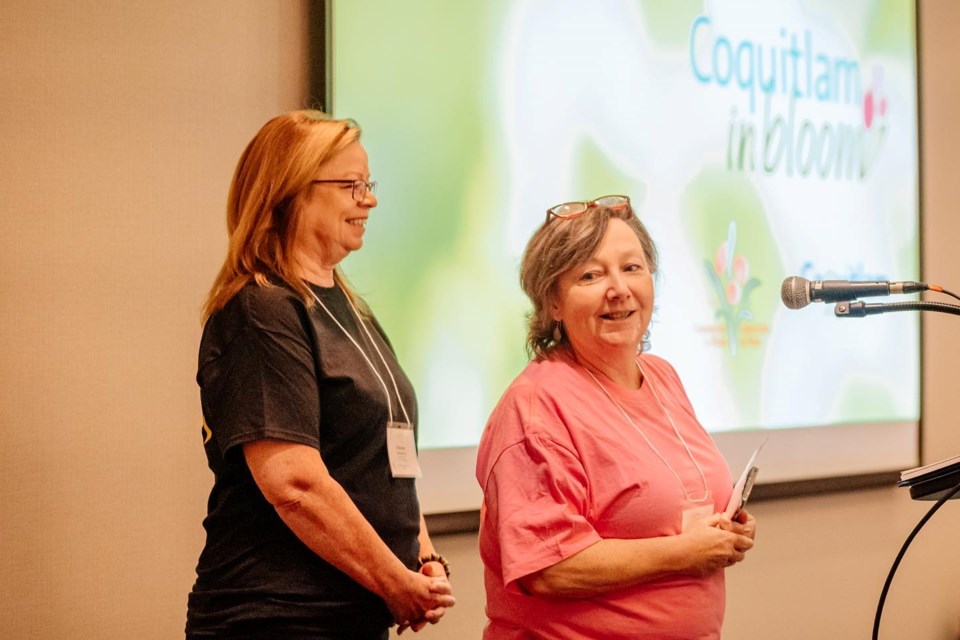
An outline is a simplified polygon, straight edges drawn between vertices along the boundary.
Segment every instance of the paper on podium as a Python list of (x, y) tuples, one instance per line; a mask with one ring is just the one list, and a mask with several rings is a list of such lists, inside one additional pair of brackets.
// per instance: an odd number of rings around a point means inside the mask
[(735, 518), (746, 503), (748, 499), (758, 472), (758, 468), (755, 464), (758, 454), (766, 442), (766, 439), (753, 453), (746, 464), (744, 469), (734, 487), (724, 513), (728, 517)]

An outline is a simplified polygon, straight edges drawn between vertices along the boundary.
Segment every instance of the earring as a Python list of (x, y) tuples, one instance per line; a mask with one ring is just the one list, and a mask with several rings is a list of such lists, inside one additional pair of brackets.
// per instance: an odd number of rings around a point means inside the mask
[(557, 321), (553, 330), (552, 338), (554, 343), (559, 344), (562, 340), (561, 325), (560, 321)]

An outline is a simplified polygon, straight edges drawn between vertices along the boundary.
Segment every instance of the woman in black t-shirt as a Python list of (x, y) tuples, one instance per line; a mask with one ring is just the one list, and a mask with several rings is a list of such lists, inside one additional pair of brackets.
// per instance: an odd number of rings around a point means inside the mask
[(377, 204), (359, 131), (353, 121), (333, 120), (318, 111), (299, 111), (274, 118), (261, 129), (240, 157), (227, 202), (229, 253), (206, 302), (197, 380), (201, 390), (204, 447), (214, 479), (204, 526), (208, 534), (188, 601), (187, 638), (387, 638), (387, 628), (396, 621), (401, 631), (436, 622), (453, 603), (447, 565), (430, 542), (416, 496), (416, 402), (413, 390), (377, 320), (346, 283), (337, 265), (345, 256), (361, 247), (370, 210)]

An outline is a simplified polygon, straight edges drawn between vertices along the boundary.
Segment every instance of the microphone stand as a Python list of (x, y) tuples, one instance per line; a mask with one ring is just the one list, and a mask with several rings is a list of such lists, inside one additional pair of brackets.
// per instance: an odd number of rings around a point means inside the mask
[[(887, 594), (895, 574), (910, 544), (922, 528), (947, 500), (960, 497), (960, 468), (955, 463), (946, 468), (928, 473), (907, 481), (901, 480), (898, 486), (911, 486), (911, 498), (919, 500), (936, 500), (935, 504), (919, 522), (907, 538), (896, 557), (883, 586), (876, 611), (872, 635), (872, 640), (878, 640), (881, 617)], [(928, 301), (915, 301), (867, 304), (857, 300), (839, 302), (835, 304), (834, 313), (836, 317), (862, 317), (890, 312), (913, 311), (931, 311), (960, 316), (960, 305)], [(923, 490), (924, 484), (929, 485), (936, 485), (936, 491), (931, 488)]]
[[(834, 309), (835, 317), (862, 317), (890, 312), (911, 311), (932, 311), (956, 315), (960, 315), (960, 305), (923, 300), (888, 303), (867, 304), (858, 300), (836, 302)], [(960, 482), (960, 463), (952, 463), (900, 482), (898, 486), (909, 487), (913, 500), (936, 500)], [(960, 498), (954, 491), (950, 497)]]
[(857, 300), (837, 302), (833, 311), (836, 317), (861, 317), (889, 312), (910, 311), (934, 311), (956, 315), (960, 315), (960, 305), (949, 304), (931, 301), (911, 301), (891, 303), (874, 303), (868, 304)]

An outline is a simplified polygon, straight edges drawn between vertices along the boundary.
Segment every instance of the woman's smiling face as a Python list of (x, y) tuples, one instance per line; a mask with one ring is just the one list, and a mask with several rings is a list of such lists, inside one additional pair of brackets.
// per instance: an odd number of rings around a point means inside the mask
[[(350, 253), (362, 247), (365, 228), (370, 210), (377, 205), (376, 197), (368, 189), (360, 203), (352, 198), (353, 186), (346, 181), (344, 184), (316, 183), (311, 185), (301, 208), (302, 226), (296, 245), (300, 258), (313, 261), (326, 267), (335, 266)], [(318, 180), (370, 180), (367, 155), (361, 144), (357, 142), (345, 148), (324, 164), (317, 176)]]
[(654, 292), (653, 279), (639, 238), (627, 223), (619, 219), (611, 219), (600, 245), (591, 259), (570, 269), (559, 278), (556, 300), (553, 304), (553, 317), (562, 323), (568, 340), (575, 353), (579, 355), (603, 357), (604, 353), (624, 351), (634, 353), (649, 325), (653, 310)]

